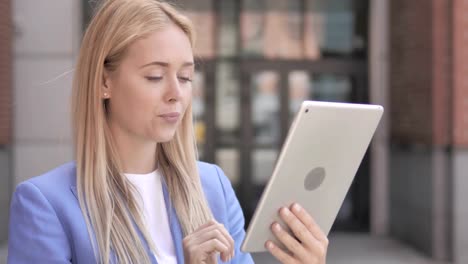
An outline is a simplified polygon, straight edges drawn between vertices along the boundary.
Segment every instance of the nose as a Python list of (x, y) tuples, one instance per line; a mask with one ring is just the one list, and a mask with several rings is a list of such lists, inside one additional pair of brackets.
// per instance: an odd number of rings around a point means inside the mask
[(179, 102), (182, 96), (182, 88), (176, 75), (172, 78), (170, 78), (170, 80), (166, 88), (166, 101), (171, 102)]

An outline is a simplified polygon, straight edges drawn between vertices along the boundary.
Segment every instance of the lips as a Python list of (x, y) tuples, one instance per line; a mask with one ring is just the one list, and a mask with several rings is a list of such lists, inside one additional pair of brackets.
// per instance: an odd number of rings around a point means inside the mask
[(169, 112), (171, 113), (167, 113), (159, 115), (162, 119), (170, 123), (174, 123), (178, 121), (180, 117), (180, 113), (176, 112)]

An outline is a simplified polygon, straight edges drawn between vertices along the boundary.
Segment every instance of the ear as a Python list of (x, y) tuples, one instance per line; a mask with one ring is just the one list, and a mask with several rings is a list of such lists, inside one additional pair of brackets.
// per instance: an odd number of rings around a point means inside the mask
[(101, 98), (104, 99), (109, 99), (111, 96), (111, 82), (109, 74), (107, 70), (105, 68), (104, 71), (102, 78), (101, 93)]

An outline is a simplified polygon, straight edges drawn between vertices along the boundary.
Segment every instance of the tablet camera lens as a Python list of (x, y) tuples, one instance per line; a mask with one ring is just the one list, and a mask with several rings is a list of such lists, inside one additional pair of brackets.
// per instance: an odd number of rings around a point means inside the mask
[(305, 112), (308, 113), (309, 111), (309, 109), (306, 109)]

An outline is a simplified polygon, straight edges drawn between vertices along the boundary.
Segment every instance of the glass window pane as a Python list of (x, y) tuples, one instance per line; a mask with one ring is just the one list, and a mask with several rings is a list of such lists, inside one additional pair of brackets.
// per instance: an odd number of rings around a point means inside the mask
[(263, 52), (263, 42), (264, 34), (263, 29), (264, 25), (264, 16), (263, 12), (264, 8), (264, 1), (258, 0), (245, 0), (241, 2), (243, 3), (242, 10), (240, 15), (241, 41), (242, 51), (244, 55), (253, 56), (261, 56)]
[(192, 85), (193, 85), (192, 109), (194, 122), (194, 128), (195, 136), (199, 152), (199, 156), (202, 157), (203, 155), (203, 149), (206, 138), (206, 128), (204, 115), (205, 113), (205, 99), (204, 101), (205, 95), (204, 96), (205, 88), (205, 80), (203, 72), (196, 71), (194, 76)]
[(351, 100), (352, 85), (351, 78), (348, 76), (327, 74), (318, 75), (313, 77), (312, 87), (313, 91), (312, 98), (315, 100), (335, 102), (350, 102)]
[(266, 184), (268, 180), (272, 175), (273, 171), (279, 152), (277, 149), (257, 149), (252, 152), (253, 168), (253, 181), (254, 185), (262, 185)]
[(254, 142), (258, 144), (277, 146), (279, 142), (280, 130), (280, 105), (278, 91), (279, 93), (279, 76), (276, 72), (270, 71), (265, 71), (257, 73), (253, 76), (252, 103), (252, 119), (254, 130)]
[(356, 20), (353, 5), (354, 0), (271, 0), (267, 1), (245, 0), (243, 3), (240, 22), (241, 32), (241, 45), (243, 54), (249, 56), (261, 56), (269, 58), (302, 59), (317, 59), (323, 56), (323, 53), (336, 54), (348, 54), (363, 47), (363, 40), (354, 29)]
[(236, 75), (235, 64), (230, 62), (221, 62), (217, 64), (216, 97), (216, 121), (219, 137), (219, 141), (223, 144), (237, 144), (240, 137), (239, 120), (240, 107), (239, 106), (239, 81)]
[[(312, 85), (311, 80), (309, 74), (305, 71), (293, 71), (288, 74), (289, 94), (289, 110), (292, 117), (299, 109), (302, 102), (311, 98), (312, 96)], [(292, 121), (292, 118), (289, 119)]]
[(290, 0), (286, 1), (282, 0), (275, 0), (273, 1), (267, 1), (267, 3), (264, 21), (264, 57), (272, 59), (278, 58), (289, 59), (301, 59), (303, 56), (303, 38), (301, 0)]
[(239, 173), (239, 153), (238, 149), (234, 148), (221, 148), (216, 151), (216, 162), (223, 170), (234, 186), (238, 184), (240, 180)]
[(218, 46), (220, 56), (232, 56), (237, 54), (238, 32), (239, 28), (237, 24), (238, 11), (237, 5), (239, 5), (239, 1), (219, 1), (218, 3), (220, 6), (220, 15), (218, 23), (220, 24), (219, 37), (219, 44)]
[(354, 25), (353, 0), (306, 0), (306, 13), (304, 18), (305, 46), (305, 53), (307, 58), (316, 58), (320, 56), (320, 51), (336, 53), (349, 53), (353, 51), (354, 45)]
[(351, 102), (352, 85), (351, 78), (345, 75), (323, 74), (317, 74), (311, 75), (305, 71), (293, 71), (288, 74), (289, 96), (289, 107), (290, 117), (289, 121), (292, 122), (294, 116), (299, 109), (303, 100), (310, 100), (334, 102)]
[(217, 32), (216, 21), (216, 14), (214, 8), (214, 4), (213, 0), (199, 0), (195, 1), (191, 0), (176, 0), (175, 2), (183, 12), (193, 23), (196, 33), (196, 39), (194, 51), (194, 56), (205, 58), (212, 58), (216, 55), (215, 38)]
[(249, 56), (263, 56), (269, 58), (278, 58), (299, 59), (303, 57), (303, 40), (301, 0), (290, 0), (286, 1), (280, 0), (270, 1), (247, 0), (243, 2), (241, 17), (241, 41), (243, 54)]
[(253, 176), (253, 183), (259, 185), (263, 185), (271, 176), (278, 153), (280, 134), (280, 114), (279, 87), (280, 83), (279, 74), (273, 71), (262, 71), (253, 75), (252, 104), (252, 114), (254, 145), (252, 154)]

